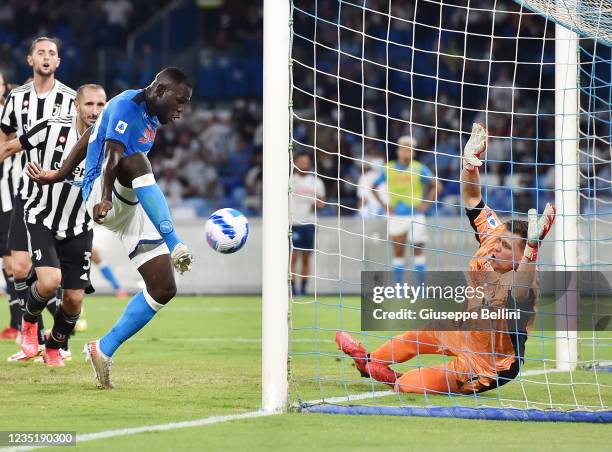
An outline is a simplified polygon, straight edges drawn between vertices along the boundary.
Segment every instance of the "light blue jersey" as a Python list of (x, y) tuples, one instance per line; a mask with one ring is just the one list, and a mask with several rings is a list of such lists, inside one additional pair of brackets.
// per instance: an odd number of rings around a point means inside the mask
[(82, 187), (83, 198), (87, 201), (93, 185), (102, 172), (104, 159), (104, 141), (111, 140), (121, 143), (125, 147), (124, 156), (128, 156), (138, 152), (148, 154), (154, 142), (156, 133), (159, 123), (157, 117), (151, 115), (147, 109), (144, 90), (128, 90), (116, 96), (108, 102), (96, 123), (89, 139), (85, 168), (85, 174)]

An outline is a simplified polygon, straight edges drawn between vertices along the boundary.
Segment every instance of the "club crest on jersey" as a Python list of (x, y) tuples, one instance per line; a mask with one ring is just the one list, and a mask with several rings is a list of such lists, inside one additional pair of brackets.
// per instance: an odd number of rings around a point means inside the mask
[(52, 112), (52, 116), (59, 116), (61, 112), (61, 106), (63, 105), (55, 103)]
[(138, 142), (145, 144), (149, 143), (154, 142), (156, 134), (156, 130), (152, 128), (152, 126), (147, 124), (147, 128), (143, 131), (143, 136), (139, 138)]
[(486, 219), (487, 223), (493, 228), (497, 227), (499, 225), (493, 213), (489, 213), (488, 215), (487, 213)]
[(124, 134), (128, 126), (128, 125), (126, 122), (119, 120), (115, 128), (115, 131), (121, 134)]

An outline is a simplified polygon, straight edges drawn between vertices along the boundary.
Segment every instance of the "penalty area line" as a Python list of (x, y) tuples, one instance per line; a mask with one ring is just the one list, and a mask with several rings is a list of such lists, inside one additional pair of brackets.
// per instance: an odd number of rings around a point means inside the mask
[[(280, 414), (280, 412), (267, 412), (260, 410), (256, 411), (238, 414), (214, 416), (188, 421), (128, 428), (80, 434), (76, 434), (76, 446), (84, 442), (117, 437), (131, 435), (147, 432), (154, 432), (201, 426), (226, 422), (236, 420), (247, 419), (270, 416)], [(12, 447), (0, 448), (0, 452), (8, 452), (27, 451), (52, 446), (20, 446)]]

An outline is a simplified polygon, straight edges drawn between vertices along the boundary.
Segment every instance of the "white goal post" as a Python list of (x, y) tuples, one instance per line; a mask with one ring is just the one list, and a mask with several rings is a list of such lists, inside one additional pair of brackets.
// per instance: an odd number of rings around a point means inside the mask
[[(296, 308), (291, 293), (291, 215), (289, 201), (291, 196), (292, 148), (295, 144), (293, 125), (302, 122), (314, 127), (314, 139), (305, 145), (315, 157), (313, 174), (318, 174), (316, 155), (320, 151), (328, 157), (336, 152), (341, 161), (340, 133), (352, 134), (359, 137), (355, 142), (356, 148), (360, 144), (365, 149), (367, 140), (381, 142), (386, 150), (387, 164), (390, 159), (389, 149), (396, 144), (389, 139), (389, 94), (392, 89), (389, 81), (391, 72), (400, 80), (410, 79), (409, 93), (391, 93), (405, 99), (410, 106), (410, 117), (392, 118), (396, 122), (410, 123), (410, 132), (412, 136), (412, 105), (433, 104), (432, 110), (435, 114), (435, 144), (438, 139), (438, 128), (445, 134), (457, 133), (459, 143), (465, 137), (465, 126), (460, 118), (454, 130), (438, 125), (438, 106), (450, 107), (445, 100), (439, 100), (440, 68), (440, 38), (436, 48), (419, 49), (422, 55), (436, 55), (437, 60), (435, 97), (431, 100), (415, 99), (413, 76), (431, 77), (431, 73), (419, 74), (415, 68), (416, 42), (414, 34), (396, 47), (411, 48), (412, 58), (405, 66), (390, 68), (389, 52), (391, 20), (401, 21), (406, 28), (418, 26), (416, 8), (419, 3), (434, 3), (442, 9), (458, 7), (468, 17), (471, 12), (470, 2), (457, 7), (453, 1), (448, 4), (441, 0), (416, 0), (407, 3), (413, 4), (414, 17), (393, 17), (392, 6), (402, 3), (398, 0), (389, 0), (388, 11), (373, 11), (366, 0), (337, 0), (338, 16), (317, 17), (319, 0), (312, 0), (313, 10), (308, 10), (309, 6), (303, 6), (301, 13), (314, 23), (314, 39), (309, 35), (301, 38), (315, 49), (312, 61), (304, 57), (305, 62), (294, 60), (292, 54), (297, 38), (294, 34), (293, 23), (297, 0), (264, 0), (264, 79), (263, 102), (263, 225), (262, 260), (262, 409), (267, 412), (286, 411), (289, 407), (289, 383), (295, 381), (295, 372), (291, 375), (290, 360), (297, 357), (291, 354), (291, 342), (295, 327), (291, 325), (291, 311)], [(588, 38), (598, 39), (606, 45), (612, 45), (612, 27), (607, 26), (604, 38), (597, 34), (601, 31), (596, 20), (589, 17), (588, 27), (583, 27), (583, 17), (563, 16), (551, 11), (555, 9), (555, 4), (566, 8), (570, 4), (577, 9), (583, 0), (514, 0), (520, 7), (520, 12), (502, 10), (503, 13), (522, 15), (523, 11), (540, 19), (533, 11), (537, 11), (547, 21), (555, 21), (554, 39), (546, 32), (534, 39), (542, 41), (541, 61), (525, 63), (550, 67), (552, 60), (545, 61), (546, 41), (554, 41), (554, 185), (549, 186), (554, 194), (554, 203), (557, 209), (557, 216), (552, 236), (554, 256), (547, 255), (548, 261), (542, 266), (560, 272), (575, 272), (579, 270), (599, 270), (594, 263), (583, 265), (580, 260), (581, 182), (581, 138), (581, 99), (580, 66), (580, 37), (574, 30), (583, 30)], [(327, 218), (316, 216), (315, 243), (320, 243), (318, 236), (325, 236), (328, 244), (332, 236), (337, 233), (337, 241), (347, 243), (351, 240), (361, 240), (363, 244), (363, 257), (360, 262), (359, 252), (355, 255), (351, 254), (350, 247), (327, 249), (314, 248), (315, 271), (312, 275), (315, 289), (313, 300), (303, 301), (302, 306), (312, 303), (315, 320), (307, 326), (313, 329), (312, 337), (307, 336), (308, 330), (300, 337), (302, 341), (297, 347), (302, 363), (312, 363), (317, 369), (304, 377), (305, 385), (310, 385), (308, 395), (320, 389), (321, 398), (318, 402), (326, 403), (330, 401), (343, 403), (380, 397), (389, 397), (389, 391), (377, 391), (382, 387), (370, 379), (370, 393), (355, 394), (351, 392), (355, 386), (362, 385), (354, 391), (359, 392), (366, 383), (356, 375), (348, 375), (348, 369), (354, 374), (356, 369), (350, 369), (353, 361), (332, 354), (334, 330), (345, 327), (343, 315), (348, 310), (359, 311), (356, 307), (343, 305), (344, 288), (343, 283), (352, 284), (354, 289), (358, 273), (355, 268), (368, 269), (371, 262), (366, 259), (366, 245), (367, 239), (371, 250), (374, 244), (380, 248), (391, 248), (392, 244), (386, 229), (387, 237), (376, 232), (368, 235), (365, 229), (345, 227), (340, 212), (342, 208), (356, 212), (355, 206), (346, 207), (342, 204), (340, 184), (346, 182), (340, 175), (340, 163), (337, 164), (337, 197), (329, 204), (338, 211), (336, 217)], [(586, 407), (588, 411), (604, 411), (608, 423), (612, 415), (605, 393), (610, 386), (607, 382), (600, 383), (596, 374), (594, 378), (595, 383), (584, 383), (576, 380), (576, 392), (574, 388), (574, 372), (583, 370), (589, 366), (579, 359), (580, 339), (572, 316), (577, 310), (577, 293), (568, 292), (555, 300), (557, 319), (557, 332), (551, 331), (549, 344), (554, 351), (549, 355), (541, 354), (542, 369), (529, 368), (515, 377), (522, 383), (510, 383), (521, 387), (506, 399), (498, 386), (493, 397), (478, 399), (480, 395), (473, 397), (474, 403), (486, 405), (487, 401), (497, 402), (499, 407), (494, 409), (508, 412), (494, 415), (496, 419), (538, 419), (536, 414), (534, 418), (522, 417), (524, 412), (534, 407), (541, 412), (543, 407), (566, 412)], [(369, 14), (381, 22), (388, 21), (386, 38), (379, 35), (373, 38), (384, 47), (386, 42), (386, 64), (378, 60), (371, 64), (378, 70), (386, 65), (386, 79), (383, 86), (366, 86), (364, 72), (365, 44), (359, 49), (342, 50), (341, 34), (347, 31), (366, 40), (366, 18)], [(378, 130), (376, 136), (368, 136), (364, 110), (368, 109), (364, 101), (366, 88), (371, 96), (387, 96), (387, 131)], [(302, 92), (297, 94), (310, 96), (313, 100), (314, 117), (301, 116), (293, 111), (294, 94), (301, 90), (294, 81), (294, 67), (298, 65), (306, 71), (311, 71), (314, 80), (312, 90), (307, 93)], [(328, 104), (337, 103), (337, 109), (328, 116), (338, 124), (321, 123), (331, 137), (334, 127), (337, 134), (337, 150), (320, 149), (317, 139), (317, 103), (320, 99)], [(489, 90), (495, 86), (491, 78), (491, 67), (494, 60), (468, 56), (465, 49), (454, 49), (458, 54), (443, 56), (457, 58), (457, 65), (463, 64), (463, 73), (461, 77), (461, 102), (463, 102), (463, 90), (466, 62), (488, 64), (489, 78), (487, 85), (487, 106), (477, 111), (486, 117), (490, 113), (496, 114), (500, 111), (489, 111)], [(470, 237), (473, 231), (459, 230), (457, 223), (445, 222), (453, 215), (441, 216), (441, 227), (435, 224), (432, 228), (443, 248), (449, 243), (451, 234), (458, 231)], [(361, 86), (361, 108), (343, 104), (340, 95), (340, 80)], [(340, 75), (341, 55), (361, 60), (361, 82), (347, 80)], [(334, 308), (338, 308), (339, 322), (334, 325), (329, 322), (322, 326), (317, 323), (317, 305), (322, 298), (327, 314)], [(348, 130), (341, 125), (341, 108), (345, 111), (360, 110), (361, 124), (356, 131)], [(355, 30), (342, 24), (341, 8), (363, 9), (363, 23), (353, 22)], [(317, 28), (319, 21), (329, 27), (337, 26), (337, 44), (317, 41)], [(317, 91), (317, 77), (336, 78), (337, 92), (326, 97)], [(317, 260), (328, 262), (337, 257), (340, 267), (338, 276), (328, 276), (317, 272)], [(530, 387), (526, 391), (523, 382), (546, 389), (548, 399), (544, 402), (531, 403), (529, 397)], [(319, 68), (317, 58), (317, 49), (324, 53), (337, 55), (337, 69)], [(596, 394), (590, 401), (578, 404), (575, 393), (585, 387), (592, 388)], [(566, 389), (569, 385), (573, 399), (570, 403), (554, 401), (554, 392), (561, 388)], [(448, 259), (454, 263), (456, 258), (468, 256), (455, 252), (459, 248), (447, 251), (443, 249), (436, 262)], [(513, 99), (511, 111), (506, 112), (514, 120), (514, 115), (535, 116), (539, 115), (539, 91), (535, 115), (520, 110), (520, 105), (515, 108)], [(474, 7), (475, 15), (491, 13), (494, 19), (498, 8), (496, 0), (489, 9)], [(363, 167), (361, 172), (369, 164), (364, 149), (361, 155), (349, 157)], [(365, 335), (365, 345), (369, 347), (367, 340), (380, 341), (392, 332), (386, 332), (379, 335)], [(570, 380), (569, 384), (561, 379), (555, 380), (555, 376), (549, 377), (549, 372), (565, 373)], [(541, 139), (537, 131), (535, 137), (528, 135), (521, 137), (520, 130), (517, 134), (519, 139), (536, 142)], [(515, 85), (512, 79), (512, 86), (498, 85), (497, 94), (507, 88), (514, 95)], [(371, 124), (380, 119), (381, 112), (368, 112)], [(469, 245), (465, 239), (460, 248), (461, 253), (473, 253)], [(330, 297), (327, 289), (336, 283), (339, 296)], [(339, 362), (330, 377), (324, 373), (332, 367), (333, 358)], [(325, 393), (323, 386), (328, 383), (338, 392), (330, 394)], [(406, 408), (405, 399), (396, 398), (394, 402), (402, 409)], [(465, 30), (449, 30), (454, 33), (468, 35), (467, 19), (461, 19), (466, 21)], [(458, 106), (459, 116), (463, 117), (464, 110), (471, 114), (470, 107)], [(541, 340), (543, 349), (548, 338), (544, 333), (533, 341)], [(542, 87), (540, 79), (538, 90), (552, 92), (552, 86)], [(449, 394), (449, 405), (459, 403), (453, 394)], [(454, 209), (463, 212), (459, 195)], [(500, 37), (492, 34), (490, 55), (493, 55), (493, 39)], [(315, 341), (310, 350), (304, 351), (307, 346), (308, 341)], [(593, 332), (592, 340), (594, 349), (598, 336)], [(519, 62), (516, 55), (515, 61), (504, 61), (517, 66)], [(465, 85), (484, 86), (466, 80)], [(432, 405), (431, 400), (425, 395), (425, 405)], [(515, 165), (510, 151), (509, 161), (504, 162)], [(538, 420), (568, 420), (561, 417)], [(458, 82), (449, 77), (443, 83)], [(593, 198), (597, 198), (597, 187), (594, 187)], [(541, 375), (542, 379), (529, 379), (535, 375)], [(456, 416), (455, 411), (449, 410), (447, 415)], [(327, 301), (328, 298), (339, 298), (340, 301)], [(388, 220), (383, 213), (378, 220)], [(423, 128), (433, 127), (429, 125), (417, 124)], [(523, 39), (517, 32), (515, 40)], [(550, 108), (544, 115), (552, 116)], [(512, 216), (522, 214), (511, 210)], [(512, 132), (505, 138), (514, 139)], [(536, 187), (534, 193), (539, 190), (536, 176)], [(612, 14), (612, 5), (606, 14)], [(596, 366), (595, 351), (592, 360)], [(445, 232), (450, 232), (449, 237), (444, 237)], [(362, 415), (370, 412), (364, 408)], [(436, 155), (437, 150), (427, 151)], [(385, 260), (386, 269), (391, 268)], [(318, 335), (323, 330), (325, 337)], [(486, 173), (484, 164), (483, 169), (484, 178)], [(602, 270), (608, 270), (607, 263)], [(318, 198), (312, 201), (317, 205)], [(297, 401), (302, 402), (300, 394)], [(385, 259), (391, 255), (388, 251)], [(516, 408), (515, 401), (521, 408)], [(351, 272), (350, 277), (345, 276)]]

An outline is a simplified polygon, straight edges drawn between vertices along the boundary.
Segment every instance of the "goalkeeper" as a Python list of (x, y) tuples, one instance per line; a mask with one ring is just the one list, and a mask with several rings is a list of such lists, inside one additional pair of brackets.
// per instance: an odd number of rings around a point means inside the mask
[[(346, 332), (336, 332), (336, 341), (341, 350), (353, 358), (362, 375), (393, 386), (396, 391), (413, 393), (468, 394), (486, 391), (500, 386), (515, 378), (524, 355), (525, 345), (532, 319), (527, 325), (517, 328), (513, 321), (503, 320), (487, 321), (486, 327), (444, 331), (439, 328), (406, 332), (389, 340), (371, 353)], [(556, 212), (554, 207), (547, 204), (539, 220), (535, 208), (528, 211), (528, 221), (512, 220), (501, 223), (494, 211), (484, 204), (481, 196), (479, 168), (482, 164), (481, 157), (487, 146), (487, 131), (482, 125), (474, 123), (471, 136), (465, 148), (461, 175), (462, 197), (470, 223), (475, 232), (479, 247), (469, 264), (470, 285), (481, 285), (486, 288), (484, 297), (470, 299), (467, 308), (471, 310), (511, 307), (513, 303), (529, 306), (532, 311), (539, 292), (539, 283), (535, 271), (538, 248), (552, 226)], [(442, 354), (456, 357), (449, 362), (435, 366), (415, 369), (402, 375), (394, 371), (389, 365), (407, 361), (420, 354)]]

